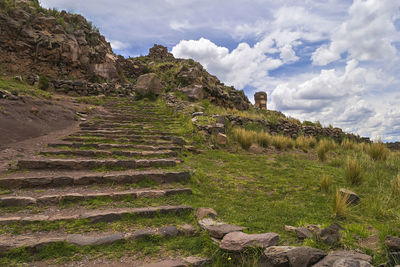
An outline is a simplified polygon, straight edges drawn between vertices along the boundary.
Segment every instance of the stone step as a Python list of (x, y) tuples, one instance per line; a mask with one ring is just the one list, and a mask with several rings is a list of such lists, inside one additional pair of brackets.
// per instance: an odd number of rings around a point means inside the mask
[(182, 144), (183, 140), (181, 139), (175, 141), (165, 140), (147, 140), (132, 138), (121, 138), (115, 139), (99, 138), (71, 137), (67, 137), (62, 139), (62, 141), (69, 142), (93, 143), (105, 143), (113, 141), (116, 142), (126, 142), (139, 143), (149, 145), (165, 145), (178, 144)]
[(73, 213), (69, 212), (57, 212), (50, 215), (41, 214), (29, 215), (10, 214), (6, 216), (0, 216), (0, 225), (4, 225), (16, 223), (41, 222), (46, 222), (67, 221), (83, 219), (87, 220), (91, 223), (96, 223), (103, 222), (107, 223), (119, 220), (124, 216), (128, 215), (146, 218), (155, 216), (159, 214), (176, 214), (193, 211), (193, 208), (188, 206), (161, 206), (157, 207), (131, 208), (117, 208), (106, 210), (77, 211)]
[(135, 125), (140, 126), (146, 125), (151, 126), (154, 124), (173, 125), (180, 125), (180, 122), (168, 121), (163, 122), (163, 121), (150, 120), (146, 122), (135, 121), (121, 122), (105, 122), (101, 121), (97, 122), (87, 122), (81, 123), (80, 122), (79, 127), (92, 127), (99, 126), (106, 127), (104, 126), (111, 127), (119, 127), (128, 125), (135, 126)]
[(176, 166), (176, 159), (172, 158), (173, 159), (148, 159), (126, 160), (118, 160), (108, 159), (104, 160), (84, 159), (53, 159), (31, 160), (19, 160), (16, 166), (22, 169), (60, 169), (81, 170), (98, 168), (103, 167), (119, 167), (131, 169), (143, 168), (156, 167), (165, 167)]
[(92, 132), (89, 132), (85, 133), (74, 133), (67, 137), (77, 137), (88, 138), (95, 137), (116, 138), (129, 138), (138, 139), (143, 140), (141, 139), (158, 140), (156, 139), (165, 140), (182, 140), (181, 142), (184, 140), (180, 137), (171, 135), (148, 135), (140, 134), (142, 135), (134, 134), (128, 134), (123, 132), (119, 133), (120, 132), (112, 133), (102, 133)]
[(140, 198), (158, 198), (178, 194), (192, 194), (192, 190), (187, 188), (167, 189), (137, 189), (112, 192), (103, 192), (84, 189), (78, 190), (74, 188), (74, 193), (63, 192), (52, 194), (40, 195), (33, 192), (34, 196), (27, 196), (31, 192), (25, 192), (24, 196), (6, 195), (0, 197), (0, 206), (5, 207), (24, 207), (28, 205), (36, 205), (41, 206), (56, 205), (63, 201), (80, 201), (92, 199), (100, 197), (106, 197), (114, 199), (120, 199), (125, 197)]
[(176, 172), (165, 172), (158, 170), (152, 171), (131, 171), (107, 173), (84, 174), (69, 172), (58, 174), (37, 175), (28, 173), (23, 176), (10, 177), (6, 178), (0, 178), (0, 187), (6, 189), (29, 188), (61, 187), (66, 186), (80, 185), (103, 184), (109, 183), (116, 184), (132, 184), (150, 180), (162, 184), (166, 184), (178, 182), (187, 182), (190, 178), (190, 173), (186, 171)]
[(177, 157), (178, 153), (175, 151), (166, 150), (162, 151), (139, 151), (109, 150), (58, 150), (54, 151), (50, 150), (45, 150), (40, 152), (41, 155), (65, 155), (85, 157), (110, 157), (114, 156), (135, 157)]
[(47, 145), (50, 147), (56, 148), (59, 147), (80, 148), (85, 147), (94, 149), (98, 149), (102, 150), (107, 149), (133, 149), (137, 150), (158, 151), (166, 150), (177, 151), (182, 150), (182, 147), (178, 146), (164, 146), (166, 145), (160, 146), (143, 145), (129, 144), (109, 144), (87, 143), (52, 143)]
[[(170, 225), (165, 227), (140, 229), (132, 232), (92, 232), (81, 234), (47, 233), (15, 235), (2, 235), (0, 239), (0, 255), (3, 255), (11, 250), (25, 248), (34, 253), (44, 246), (61, 242), (64, 242), (71, 245), (84, 246), (109, 245), (119, 241), (130, 240), (136, 240), (144, 238), (149, 238), (153, 236), (162, 237), (168, 237), (182, 235), (193, 235), (196, 231), (196, 227), (189, 225), (185, 225), (186, 227), (190, 226), (193, 230), (190, 232), (185, 231), (180, 225), (176, 226)], [(194, 260), (200, 261), (200, 258), (194, 257), (188, 257), (186, 261), (190, 263), (194, 263)]]
[(117, 129), (119, 130), (113, 129), (115, 130), (96, 130), (92, 131), (88, 130), (81, 130), (75, 134), (115, 134), (134, 135), (151, 136), (155, 135), (164, 136), (173, 136), (176, 134), (169, 132), (163, 132), (158, 130), (145, 132), (140, 130), (126, 129)]
[[(132, 130), (136, 130), (140, 129), (142, 131), (154, 132), (159, 131), (161, 126), (155, 127), (157, 126), (132, 126), (126, 125), (124, 126), (119, 127), (109, 126), (104, 126), (84, 127), (80, 127), (81, 130), (93, 131), (102, 130), (119, 130), (123, 129)], [(165, 130), (171, 130), (176, 129), (176, 127), (174, 128), (169, 125), (162, 125), (162, 128)]]

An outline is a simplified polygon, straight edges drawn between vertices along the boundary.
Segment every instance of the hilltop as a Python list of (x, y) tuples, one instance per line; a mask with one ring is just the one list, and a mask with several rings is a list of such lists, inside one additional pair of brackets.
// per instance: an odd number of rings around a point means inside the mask
[(192, 59), (176, 59), (164, 46), (154, 45), (146, 56), (127, 58), (116, 55), (107, 41), (93, 25), (80, 15), (42, 8), (36, 0), (0, 0), (0, 225), (0, 266), (44, 266), (51, 265), (74, 266), (277, 266), (395, 266), (400, 258), (400, 153), (389, 150), (384, 144), (344, 132), (339, 128), (322, 126), (320, 122), (300, 121), (273, 110), (261, 110), (254, 107), (243, 92), (223, 83)]

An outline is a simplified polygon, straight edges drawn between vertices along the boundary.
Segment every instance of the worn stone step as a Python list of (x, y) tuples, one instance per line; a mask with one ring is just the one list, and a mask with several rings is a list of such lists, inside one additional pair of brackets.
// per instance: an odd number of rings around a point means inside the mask
[(15, 223), (44, 222), (69, 221), (74, 220), (85, 219), (92, 223), (106, 222), (107, 223), (119, 220), (124, 216), (131, 215), (139, 217), (150, 218), (160, 214), (176, 214), (193, 211), (193, 208), (188, 206), (161, 206), (157, 207), (129, 208), (117, 208), (106, 210), (102, 210), (78, 211), (75, 213), (68, 212), (68, 213), (59, 212), (48, 215), (43, 214), (29, 215), (10, 214), (6, 216), (0, 216), (0, 225), (5, 225)]
[(173, 259), (155, 261), (155, 262), (142, 265), (139, 267), (184, 267), (203, 266), (208, 266), (212, 263), (211, 259), (207, 258), (203, 258), (199, 257), (189, 256), (189, 257)]
[(167, 136), (173, 136), (176, 134), (169, 132), (165, 132), (157, 130), (152, 131), (148, 131), (129, 129), (114, 129), (110, 130), (93, 130), (95, 131), (87, 130), (81, 130), (76, 134), (116, 134), (135, 135), (141, 135), (150, 136), (154, 135)]
[(169, 150), (159, 151), (139, 151), (109, 150), (58, 150), (54, 151), (50, 150), (45, 150), (40, 152), (41, 155), (65, 155), (85, 157), (110, 157), (114, 156), (135, 157), (162, 157), (160, 156), (169, 157), (177, 157), (179, 152)]
[[(22, 235), (0, 235), (0, 255), (3, 255), (11, 250), (25, 248), (34, 253), (44, 246), (61, 242), (64, 242), (71, 245), (84, 246), (109, 245), (119, 241), (130, 240), (137, 240), (143, 238), (148, 238), (153, 236), (168, 237), (182, 235), (188, 235), (188, 232), (178, 225), (176, 226), (171, 225), (163, 227), (141, 229), (131, 232), (92, 232), (81, 234), (49, 233), (24, 234)], [(193, 261), (197, 257), (191, 257), (188, 261)], [(194, 235), (196, 227), (190, 225), (194, 230)]]
[(99, 138), (94, 138), (74, 137), (67, 137), (62, 139), (62, 141), (69, 142), (93, 143), (105, 143), (113, 141), (114, 142), (126, 142), (139, 143), (149, 145), (164, 145), (179, 144), (183, 144), (183, 140), (181, 139), (175, 141), (177, 142), (170, 140), (148, 140), (132, 138), (119, 138), (115, 139)]
[(16, 166), (22, 169), (68, 169), (75, 170), (92, 169), (102, 167), (119, 167), (133, 169), (141, 168), (158, 167), (163, 167), (176, 166), (176, 159), (172, 158), (173, 159), (147, 159), (125, 160), (119, 160), (107, 159), (103, 160), (85, 159), (53, 159), (31, 160), (19, 160)]
[(154, 140), (160, 139), (161, 140), (178, 140), (183, 143), (183, 139), (181, 137), (170, 135), (159, 135), (131, 134), (127, 134), (123, 132), (121, 133), (103, 133), (89, 132), (87, 133), (77, 133), (71, 134), (68, 138), (72, 137), (76, 137), (89, 138), (94, 137), (115, 138), (129, 138), (143, 140), (143, 139)]
[(143, 131), (153, 131), (151, 132), (159, 131), (162, 126), (163, 130), (169, 130), (178, 129), (176, 128), (181, 126), (179, 126), (173, 127), (169, 125), (164, 125), (156, 126), (152, 125), (142, 126), (132, 126), (126, 125), (124, 126), (117, 127), (111, 126), (98, 126), (90, 127), (92, 126), (84, 127), (80, 127), (81, 130), (95, 131), (100, 130), (118, 130), (122, 129), (137, 130), (139, 129)]
[(73, 193), (63, 192), (52, 194), (47, 194), (43, 195), (32, 193), (34, 196), (26, 196), (30, 194), (28, 192), (23, 196), (8, 195), (0, 197), (0, 206), (5, 207), (24, 207), (28, 205), (37, 205), (39, 206), (56, 205), (63, 201), (80, 201), (92, 199), (100, 197), (106, 197), (114, 199), (120, 199), (127, 196), (135, 198), (158, 198), (178, 194), (190, 194), (192, 193), (191, 189), (185, 188), (178, 188), (174, 189), (138, 189), (110, 192), (111, 191), (105, 192), (89, 190), (76, 190), (75, 188)]
[(131, 149), (140, 150), (155, 151), (168, 150), (177, 151), (182, 150), (182, 147), (178, 146), (165, 145), (155, 146), (148, 145), (128, 144), (108, 144), (88, 143), (52, 143), (47, 145), (49, 146), (47, 147), (55, 147), (55, 148), (59, 147), (80, 148), (84, 147), (103, 150), (112, 149)]
[(10, 177), (6, 178), (0, 178), (0, 187), (7, 189), (30, 188), (60, 187), (74, 185), (85, 185), (110, 183), (117, 184), (131, 184), (149, 180), (162, 184), (166, 183), (185, 182), (190, 179), (190, 173), (186, 171), (176, 172), (165, 172), (158, 170), (152, 171), (132, 171), (118, 172), (103, 174), (105, 173), (87, 174), (75, 174), (72, 172), (67, 172), (56, 175), (55, 174), (49, 175), (36, 175), (28, 173), (23, 176)]
[(92, 127), (99, 126), (106, 127), (104, 126), (111, 127), (119, 127), (129, 125), (136, 126), (134, 125), (140, 126), (144, 125), (148, 125), (150, 126), (154, 124), (173, 125), (180, 125), (180, 122), (170, 121), (172, 120), (166, 121), (149, 120), (147, 121), (137, 121), (117, 122), (106, 122), (102, 121), (94, 122), (87, 122), (81, 123), (80, 122), (79, 127)]

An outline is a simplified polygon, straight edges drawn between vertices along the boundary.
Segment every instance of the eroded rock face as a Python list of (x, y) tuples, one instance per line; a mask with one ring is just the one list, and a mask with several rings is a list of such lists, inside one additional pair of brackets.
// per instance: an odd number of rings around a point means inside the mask
[(32, 5), (30, 1), (19, 1), (15, 8), (8, 10), (0, 10), (0, 62), (6, 72), (12, 73), (37, 74), (45, 74), (52, 78), (64, 77), (79, 78), (101, 77), (105, 79), (113, 79), (118, 77), (116, 66), (116, 57), (113, 52), (110, 45), (100, 33), (81, 15), (70, 14), (64, 11), (58, 13), (39, 10)]

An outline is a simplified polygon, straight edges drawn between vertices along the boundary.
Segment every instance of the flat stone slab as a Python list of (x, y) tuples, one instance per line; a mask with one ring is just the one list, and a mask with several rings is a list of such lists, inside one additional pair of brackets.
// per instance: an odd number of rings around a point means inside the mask
[(368, 255), (353, 251), (334, 251), (326, 256), (325, 258), (313, 266), (316, 267), (349, 266), (370, 267), (371, 267), (372, 257)]
[(128, 160), (111, 160), (113, 159), (105, 160), (77, 159), (44, 159), (42, 160), (19, 160), (17, 166), (22, 169), (65, 169), (78, 170), (91, 169), (101, 167), (121, 167), (133, 169), (138, 168), (157, 166), (176, 166), (176, 159), (150, 159)]
[(214, 238), (221, 239), (227, 234), (233, 232), (242, 231), (246, 229), (245, 227), (238, 226), (221, 222), (215, 221), (214, 219), (210, 218), (205, 218), (203, 219), (198, 221), (199, 224), (201, 228), (205, 230)]
[(110, 157), (115, 156), (138, 157), (166, 156), (171, 157), (177, 157), (178, 153), (175, 151), (166, 150), (162, 151), (126, 151), (122, 150), (118, 151), (102, 150), (58, 150), (54, 151), (50, 150), (45, 150), (40, 152), (41, 155), (68, 155), (84, 157), (96, 157), (103, 156)]
[(162, 145), (156, 146), (147, 145), (131, 144), (112, 144), (90, 143), (81, 143), (83, 142), (75, 143), (69, 143), (65, 142), (67, 143), (54, 143), (48, 144), (48, 147), (67, 147), (74, 148), (89, 147), (95, 149), (133, 149), (144, 150), (153, 151), (170, 150), (175, 151), (180, 150), (183, 148), (179, 146)]
[(210, 259), (191, 256), (189, 257), (183, 258), (181, 259), (163, 260), (143, 265), (140, 267), (178, 267), (207, 266), (211, 263)]
[(88, 211), (81, 213), (72, 214), (65, 215), (61, 213), (57, 214), (49, 215), (38, 215), (26, 216), (20, 215), (0, 217), (0, 225), (5, 225), (13, 223), (41, 222), (71, 220), (86, 219), (93, 223), (102, 222), (112, 222), (120, 219), (126, 215), (133, 215), (143, 217), (152, 217), (158, 214), (165, 214), (185, 212), (192, 211), (194, 208), (187, 206), (162, 206), (158, 207), (130, 208), (121, 209), (103, 210)]
[(260, 266), (278, 267), (288, 266), (292, 267), (296, 267), (311, 266), (319, 261), (327, 255), (324, 251), (317, 249), (309, 247), (301, 247), (279, 246), (274, 246), (267, 248), (264, 252), (264, 258)]
[(142, 189), (130, 190), (115, 192), (109, 192), (81, 193), (68, 193), (49, 195), (45, 195), (34, 198), (35, 197), (12, 196), (8, 196), (0, 197), (0, 206), (8, 207), (15, 206), (40, 205), (55, 205), (63, 201), (79, 201), (101, 197), (108, 197), (114, 199), (122, 198), (128, 196), (135, 198), (158, 198), (170, 195), (179, 194), (190, 194), (192, 193), (191, 189), (187, 188), (182, 188), (180, 189), (166, 189), (162, 190), (148, 189)]
[(189, 181), (190, 177), (190, 172), (171, 172), (149, 171), (136, 171), (138, 172), (133, 172), (121, 174), (91, 174), (77, 177), (63, 176), (41, 177), (27, 177), (5, 178), (0, 178), (0, 187), (10, 189), (21, 188), (56, 187), (71, 185), (85, 185), (96, 184), (113, 183), (117, 184), (136, 183), (145, 180), (151, 180), (160, 183), (168, 183)]
[(249, 247), (257, 247), (266, 248), (272, 246), (276, 246), (279, 241), (279, 235), (275, 233), (253, 234), (248, 234), (241, 232), (231, 232), (224, 236), (220, 244), (220, 249), (230, 252), (240, 252)]
[[(11, 250), (23, 247), (35, 250), (46, 245), (61, 242), (66, 242), (69, 244), (80, 246), (107, 245), (120, 241), (127, 240), (135, 240), (153, 236), (164, 236), (163, 231), (164, 228), (157, 228), (141, 229), (133, 232), (125, 233), (105, 233), (99, 232), (83, 234), (57, 234), (57, 235), (49, 233), (43, 234), (11, 235), (3, 235), (0, 241), (0, 255), (1, 255)], [(194, 257), (189, 257), (183, 262), (206, 262), (207, 259), (205, 259)], [(178, 229), (174, 226), (167, 226), (170, 228), (174, 227)], [(194, 266), (200, 266), (199, 264)]]

